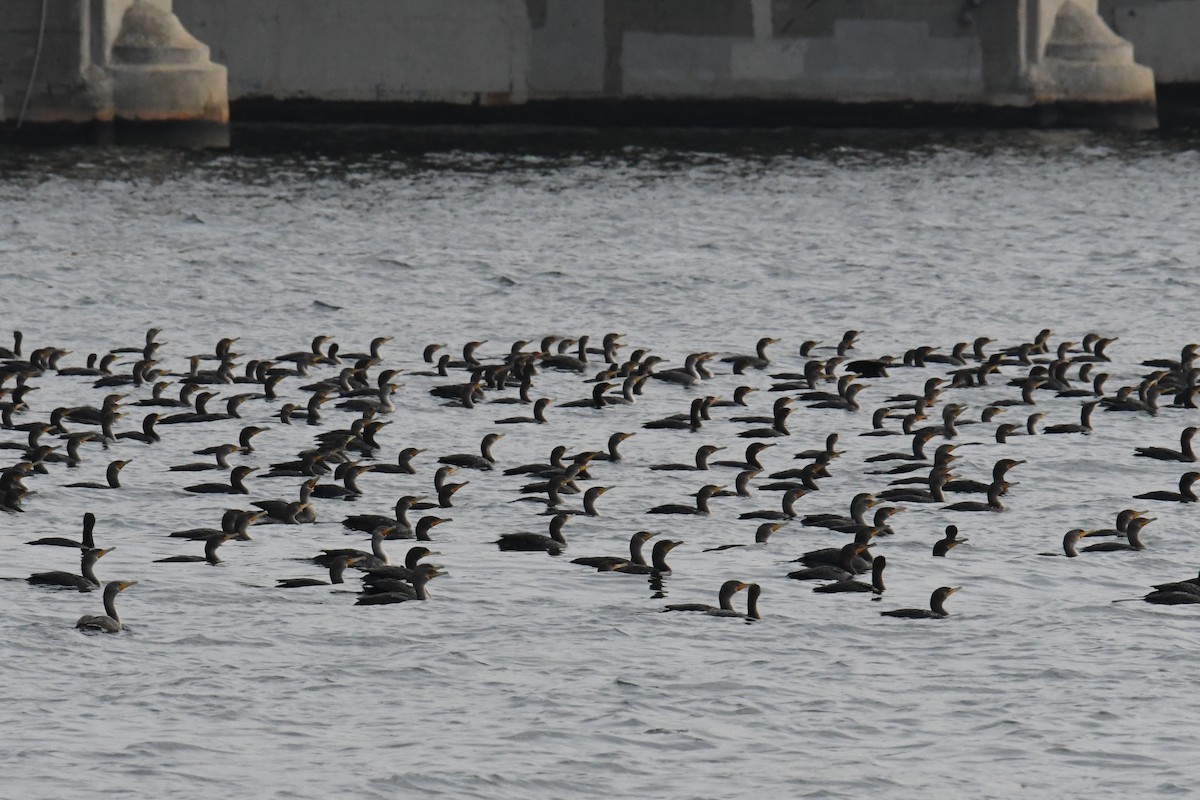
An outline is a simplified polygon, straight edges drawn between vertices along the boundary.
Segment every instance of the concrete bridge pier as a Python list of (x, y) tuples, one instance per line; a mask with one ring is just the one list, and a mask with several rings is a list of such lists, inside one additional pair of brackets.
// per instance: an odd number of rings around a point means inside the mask
[(171, 0), (46, 0), (7, 4), (0, 28), (0, 130), (4, 136), (31, 142), (69, 140), (128, 143), (141, 141), (188, 146), (227, 146), (230, 140), (226, 68), (209, 60), (209, 48), (191, 36), (173, 13)]

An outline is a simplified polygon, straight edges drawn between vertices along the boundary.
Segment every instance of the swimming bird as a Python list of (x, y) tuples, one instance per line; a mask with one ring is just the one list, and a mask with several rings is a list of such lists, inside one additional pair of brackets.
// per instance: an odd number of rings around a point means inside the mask
[(772, 414), (770, 416), (758, 415), (738, 416), (730, 417), (728, 421), (742, 423), (767, 424), (773, 424), (780, 418), (782, 411), (793, 403), (793, 398), (789, 396), (784, 396), (776, 399), (773, 404)]
[(911, 619), (941, 619), (949, 616), (944, 606), (945, 600), (952, 594), (958, 591), (963, 587), (948, 587), (944, 586), (935, 590), (931, 596), (929, 609), (902, 608), (881, 612), (881, 616)]
[(886, 589), (883, 578), (883, 572), (887, 562), (885, 557), (881, 555), (874, 558), (871, 565), (872, 575), (871, 583), (864, 583), (854, 578), (850, 578), (814, 587), (813, 593), (822, 593), (869, 592), (877, 596), (881, 595)]
[[(764, 544), (769, 540), (770, 536), (784, 526), (785, 523), (762, 523), (757, 528), (755, 534), (755, 540), (754, 544)], [(717, 552), (730, 549), (751, 546), (743, 543), (726, 544), (711, 548), (707, 548), (702, 552)]]
[(801, 451), (794, 454), (793, 459), (823, 459), (826, 463), (842, 454), (836, 450), (836, 445), (839, 439), (839, 434), (835, 432), (829, 434), (826, 438), (824, 449), (810, 449)]
[(390, 564), (364, 568), (363, 580), (365, 585), (375, 584), (383, 580), (397, 580), (412, 581), (421, 567), (428, 566), (418, 563), (424, 558), (438, 553), (422, 545), (417, 545), (409, 548), (405, 556), (404, 565), (394, 565)]
[(734, 374), (742, 374), (747, 368), (758, 369), (765, 369), (772, 363), (766, 352), (766, 348), (780, 340), (769, 337), (762, 337), (756, 342), (756, 355), (749, 355), (741, 354), (728, 356), (721, 359), (722, 363), (732, 363), (732, 370)]
[(1126, 537), (1128, 525), (1131, 520), (1141, 516), (1149, 512), (1126, 508), (1119, 512), (1116, 516), (1113, 528), (1092, 529), (1087, 531), (1088, 537)]
[(650, 371), (650, 378), (689, 387), (697, 386), (703, 378), (700, 369), (701, 363), (709, 358), (714, 354), (703, 352), (698, 353), (692, 353), (686, 356), (684, 366), (660, 371)]
[(329, 568), (337, 558), (358, 558), (357, 566), (362, 569), (372, 568), (391, 564), (390, 559), (383, 546), (383, 542), (392, 532), (393, 528), (380, 528), (371, 532), (371, 553), (352, 548), (341, 548), (323, 549), (321, 553), (309, 559), (312, 563)]
[(544, 424), (548, 421), (545, 416), (545, 410), (553, 402), (548, 398), (540, 398), (534, 404), (533, 412), (531, 417), (521, 417), (523, 416), (503, 418), (495, 421), (495, 424), (512, 424), (529, 423)]
[(1006, 458), (997, 460), (993, 466), (991, 483), (967, 479), (956, 479), (947, 481), (943, 487), (944, 491), (963, 493), (986, 493), (992, 484), (1000, 484), (1004, 487), (1009, 486), (1006, 480), (1007, 472), (1014, 467), (1024, 463), (1026, 461)]
[(1200, 427), (1190, 426), (1182, 431), (1180, 439), (1180, 447), (1178, 451), (1162, 447), (1136, 447), (1134, 456), (1170, 461), (1189, 462), (1195, 462), (1197, 458), (1193, 448), (1192, 440)]
[(657, 514), (675, 514), (708, 515), (710, 511), (708, 501), (714, 494), (726, 487), (710, 484), (702, 487), (697, 493), (695, 506), (691, 506), (679, 504), (664, 504), (652, 508), (646, 513)]
[(227, 533), (222, 532), (205, 538), (204, 555), (179, 555), (155, 560), (155, 563), (185, 563), (206, 562), (210, 565), (220, 564), (222, 560), (217, 553), (218, 548), (232, 537)]
[(193, 540), (201, 540), (220, 533), (228, 534), (230, 538), (248, 542), (251, 538), (247, 530), (249, 526), (266, 514), (260, 510), (254, 512), (231, 508), (223, 512), (220, 530), (207, 527), (174, 531), (168, 534), (168, 538), (183, 538)]
[(922, 430), (913, 435), (912, 453), (892, 452), (871, 456), (864, 459), (865, 463), (874, 463), (893, 460), (924, 461), (929, 460), (924, 451), (924, 447), (937, 433), (930, 430)]
[(797, 500), (809, 491), (802, 488), (792, 488), (785, 491), (782, 497), (782, 510), (763, 510), (741, 513), (738, 519), (792, 520), (798, 516), (794, 506)]
[(170, 466), (167, 470), (173, 472), (190, 471), (205, 471), (231, 469), (232, 467), (228, 462), (228, 457), (241, 449), (235, 444), (224, 444), (210, 449), (215, 459), (214, 463), (206, 462), (195, 462)]
[(113, 634), (120, 632), (124, 627), (117, 613), (115, 602), (117, 594), (137, 584), (138, 581), (122, 581), (110, 581), (105, 586), (103, 595), (104, 615), (85, 615), (80, 617), (75, 626), (78, 630), (91, 631), (96, 631)]
[[(1126, 527), (1127, 542), (1118, 542), (1114, 541), (1102, 542), (1082, 548), (1079, 552), (1094, 552), (1135, 551), (1145, 550), (1145, 546), (1140, 539), (1140, 530), (1156, 518), (1135, 517), (1130, 519)], [(1084, 532), (1081, 536), (1087, 536), (1089, 532)]]
[(96, 522), (95, 514), (86, 511), (83, 518), (83, 525), (82, 540), (79, 541), (62, 537), (47, 537), (27, 542), (30, 545), (40, 545), (74, 547), (84, 550), (94, 549), (94, 530)]
[(378, 528), (394, 526), (401, 531), (412, 531), (412, 526), (407, 517), (407, 512), (412, 509), (413, 505), (419, 498), (414, 495), (406, 495), (399, 498), (395, 505), (394, 518), (375, 514), (363, 514), (347, 516), (343, 521), (344, 527), (366, 533), (370, 533)]
[(316, 521), (316, 513), (309, 503), (309, 499), (319, 479), (311, 477), (299, 486), (299, 500), (291, 502), (279, 499), (252, 501), (251, 505), (265, 511), (271, 522), (287, 524), (308, 524)]
[(243, 480), (252, 472), (256, 471), (258, 467), (242, 466), (236, 467), (230, 472), (230, 484), (206, 483), (184, 487), (184, 491), (196, 493), (250, 494)]
[(737, 580), (728, 580), (723, 583), (719, 591), (719, 606), (697, 603), (670, 604), (664, 607), (663, 612), (676, 611), (699, 612), (706, 613), (719, 610), (733, 612), (732, 599), (737, 592), (747, 588), (747, 584)]
[(734, 460), (719, 460), (711, 462), (711, 466), (729, 467), (741, 470), (753, 469), (761, 471), (764, 467), (759, 457), (763, 451), (776, 445), (775, 443), (755, 442), (747, 445), (744, 456), (744, 460), (740, 461)]
[(858, 493), (852, 498), (850, 506), (850, 517), (827, 513), (814, 514), (806, 515), (802, 520), (802, 525), (812, 527), (829, 527), (843, 524), (866, 525), (864, 516), (867, 510), (874, 506), (879, 502), (872, 493)]
[(936, 503), (946, 502), (944, 494), (944, 487), (950, 477), (947, 470), (943, 468), (934, 468), (930, 473), (928, 490), (918, 488), (914, 486), (907, 486), (884, 490), (877, 494), (878, 499), (897, 502)]
[(787, 421), (792, 412), (792, 408), (783, 408), (776, 417), (771, 428), (759, 428), (739, 432), (738, 436), (742, 438), (769, 438), (786, 436), (790, 436), (790, 432), (787, 426)]
[(106, 483), (90, 482), (79, 482), (66, 484), (67, 488), (116, 489), (121, 487), (119, 476), (120, 471), (131, 462), (127, 460), (117, 460), (110, 462), (106, 470)]
[(562, 531), (565, 524), (574, 514), (566, 512), (558, 512), (552, 517), (549, 527), (549, 535), (538, 534), (530, 532), (521, 532), (502, 534), (496, 542), (500, 550), (543, 551), (551, 555), (559, 555), (568, 544)]
[(857, 395), (866, 387), (862, 384), (853, 383), (846, 387), (844, 394), (838, 397), (819, 401), (814, 403), (810, 403), (808, 407), (812, 409), (838, 409), (848, 411), (859, 411), (861, 406), (857, 399)]
[(501, 433), (489, 433), (482, 438), (480, 448), (481, 454), (477, 455), (464, 453), (452, 454), (440, 457), (437, 461), (442, 464), (458, 467), (489, 471), (495, 467), (495, 459), (491, 452), (493, 445), (505, 435)]
[(747, 584), (747, 611), (743, 613), (732, 609), (715, 609), (706, 612), (708, 616), (743, 618), (748, 624), (762, 619), (761, 613), (758, 607), (758, 601), (761, 595), (761, 586), (757, 583)]
[(854, 565), (854, 559), (867, 550), (867, 545), (860, 543), (850, 543), (840, 548), (838, 561), (837, 565), (822, 564), (788, 573), (786, 577), (797, 580), (826, 580), (839, 581), (852, 579), (858, 572)]
[(573, 559), (571, 563), (592, 567), (599, 571), (610, 571), (623, 564), (629, 563), (641, 566), (646, 566), (643, 550), (644, 543), (657, 534), (647, 531), (638, 531), (631, 536), (630, 543), (630, 554), (628, 558), (616, 556), (581, 557)]
[(967, 541), (965, 538), (958, 538), (959, 531), (957, 527), (953, 525), (948, 525), (945, 529), (945, 533), (944, 537), (936, 542), (933, 548), (933, 556), (938, 557), (944, 557), (948, 552), (952, 548)]
[[(1074, 558), (1079, 556), (1078, 545), (1079, 540), (1087, 536), (1086, 530), (1076, 528), (1069, 531), (1063, 536), (1063, 551), (1065, 556), (1069, 558)], [(1055, 553), (1044, 553), (1041, 555), (1058, 555)]]
[(1159, 490), (1133, 496), (1136, 499), (1147, 499), (1172, 502), (1193, 503), (1199, 500), (1193, 489), (1193, 485), (1200, 477), (1200, 472), (1190, 471), (1182, 475), (1179, 480), (1179, 492), (1174, 492)]
[(340, 556), (331, 561), (329, 567), (329, 581), (313, 578), (294, 578), (276, 579), (276, 588), (298, 588), (322, 585), (344, 584), (344, 573), (347, 567), (357, 564), (362, 558), (355, 556)]
[(702, 426), (702, 413), (705, 402), (704, 398), (695, 398), (690, 405), (690, 411), (686, 420), (682, 420), (673, 416), (651, 421), (643, 424), (642, 427), (646, 429), (667, 429), (690, 430), (694, 432)]
[(141, 432), (133, 431), (127, 431), (116, 434), (117, 440), (126, 439), (132, 440), (147, 444), (153, 444), (161, 441), (161, 437), (155, 430), (155, 426), (159, 418), (158, 413), (149, 413), (143, 419)]
[(943, 507), (943, 510), (971, 512), (1001, 512), (1006, 510), (1000, 498), (1004, 488), (1002, 484), (993, 482), (988, 489), (986, 504), (976, 501), (961, 501)]
[(793, 489), (799, 489), (805, 492), (816, 491), (820, 488), (816, 481), (821, 477), (828, 477), (829, 473), (823, 462), (813, 462), (798, 470), (792, 469), (771, 473), (771, 478), (778, 479), (799, 478), (798, 482), (794, 480), (784, 480), (766, 484), (759, 487), (762, 491), (782, 491), (786, 492)]
[(559, 408), (590, 408), (602, 410), (608, 406), (608, 399), (605, 395), (615, 384), (605, 381), (601, 381), (593, 385), (591, 397), (569, 401), (560, 404)]
[(94, 567), (97, 560), (116, 548), (99, 549), (95, 548), (84, 549), (81, 555), (81, 566), (80, 575), (61, 571), (44, 572), (31, 575), (26, 579), (30, 584), (65, 588), (72, 588), (82, 592), (90, 591), (100, 585), (99, 579), (95, 576)]
[(650, 469), (656, 471), (705, 471), (709, 469), (708, 460), (712, 454), (726, 448), (712, 445), (703, 445), (697, 449), (695, 457), (695, 464), (670, 463), (650, 465)]
[(1080, 423), (1076, 424), (1058, 424), (1045, 426), (1042, 433), (1049, 434), (1080, 433), (1089, 435), (1092, 431), (1091, 415), (1094, 410), (1100, 401), (1093, 400), (1083, 404), (1081, 408), (1081, 416)]
[(635, 433), (629, 432), (615, 432), (608, 437), (606, 451), (597, 451), (593, 456), (593, 460), (614, 462), (622, 460), (622, 456), (619, 451), (619, 445), (627, 439), (635, 435)]
[(399, 539), (414, 539), (425, 542), (431, 541), (430, 530), (437, 525), (453, 521), (453, 518), (445, 518), (432, 515), (426, 515), (419, 518), (415, 526), (410, 529), (405, 529), (398, 525), (394, 526), (390, 531), (388, 538)]
[(666, 560), (666, 556), (676, 547), (683, 543), (680, 541), (660, 540), (652, 547), (651, 565), (639, 564), (629, 562), (615, 566), (609, 571), (618, 573), (660, 576), (670, 575), (672, 571)]
[(445, 573), (433, 565), (421, 563), (414, 571), (410, 582), (393, 579), (382, 579), (364, 585), (364, 589), (356, 601), (355, 605), (372, 605), (401, 603), (414, 600), (423, 601), (428, 600), (430, 596), (427, 589), (427, 584), (433, 578)]
[(737, 407), (747, 407), (746, 397), (752, 392), (757, 391), (756, 387), (743, 385), (736, 388), (732, 399), (728, 400), (718, 400), (711, 405), (714, 407), (722, 408)]
[(345, 462), (339, 466), (335, 472), (335, 479), (339, 478), (343, 481), (343, 485), (329, 484), (318, 484), (313, 487), (312, 496), (323, 499), (334, 499), (353, 500), (362, 495), (362, 491), (357, 484), (357, 478), (361, 475), (372, 470), (375, 465)]

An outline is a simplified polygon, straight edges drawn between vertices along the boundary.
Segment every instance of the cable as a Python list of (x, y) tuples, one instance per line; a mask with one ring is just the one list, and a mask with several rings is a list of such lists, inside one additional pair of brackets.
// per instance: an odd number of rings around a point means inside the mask
[(16, 123), (16, 129), (20, 129), (27, 111), (36, 78), (47, 23), (48, 7), (49, 0), (42, 0), (41, 20), (33, 59), (33, 63), (29, 80), (22, 104)]

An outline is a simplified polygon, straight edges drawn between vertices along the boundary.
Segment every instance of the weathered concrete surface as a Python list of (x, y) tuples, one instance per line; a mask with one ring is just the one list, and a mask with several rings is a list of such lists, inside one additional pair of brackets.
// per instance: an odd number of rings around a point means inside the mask
[[(5, 132), (14, 132), (18, 124), (35, 140), (48, 130), (68, 136), (125, 140), (145, 138), (201, 145), (228, 144), (228, 103), (226, 70), (210, 61), (208, 48), (189, 35), (172, 12), (171, 0), (49, 0), (40, 54), (37, 46), (41, 21), (41, 3), (8, 3), (0, 23), (0, 116)], [(32, 75), (32, 92), (26, 97)]]
[(186, 27), (212, 47), (216, 59), (230, 68), (230, 98), (318, 99), (335, 102), (395, 102), (494, 103), (524, 102), (528, 72), (530, 21), (522, 0), (354, 0), (334, 3), (317, 0), (216, 0), (177, 3), (177, 12)]
[(1095, 0), (807, 0), (341, 0), (180, 0), (175, 7), (182, 20), (230, 69), (230, 96), (244, 110), (268, 107), (277, 116), (326, 103), (412, 107), (433, 103), (500, 109), (504, 118), (522, 118), (521, 106), (553, 116), (555, 108), (577, 109), (580, 102), (646, 108), (722, 102), (851, 107), (923, 106), (1025, 112), (1042, 108), (1059, 108), (1058, 122), (1070, 122), (1071, 109), (1113, 110), (1143, 125), (1152, 120), (1155, 98), (1152, 71), (1134, 63), (1131, 52), (1097, 18)]
[[(1153, 122), (1155, 92), (1152, 72), (1134, 62), (1131, 48), (1100, 21), (1094, 0), (659, 0), (278, 0), (78, 0), (50, 0), (50, 22), (26, 121), (224, 126), (230, 96), (247, 108), (270, 106), (278, 118), (322, 106), (333, 120), (350, 108), (408, 110), (473, 109), (478, 118), (605, 122), (605, 117), (679, 121), (699, 107), (788, 109), (788, 120), (820, 124), (851, 109), (879, 120), (904, 109), (965, 110), (1027, 123), (1111, 122), (1144, 126)], [(22, 106), (37, 36), (39, 3), (21, 3), (0, 22), (0, 90), (9, 122)], [(706, 118), (738, 124), (744, 117), (709, 113)], [(209, 46), (229, 70), (211, 62)]]
[(1200, 86), (1200, 0), (1100, 0), (1100, 10), (1103, 17), (1118, 35), (1132, 43), (1138, 61), (1152, 68), (1159, 85), (1186, 84)]

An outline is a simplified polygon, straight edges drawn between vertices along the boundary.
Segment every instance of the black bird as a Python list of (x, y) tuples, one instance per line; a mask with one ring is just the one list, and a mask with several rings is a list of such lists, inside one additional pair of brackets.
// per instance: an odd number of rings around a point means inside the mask
[(1005, 509), (1000, 497), (1004, 490), (1004, 485), (995, 482), (990, 485), (987, 495), (988, 499), (986, 503), (975, 501), (961, 501), (943, 507), (943, 510), (975, 512), (1001, 512)]
[(184, 490), (193, 493), (215, 493), (238, 494), (249, 494), (249, 490), (246, 486), (243, 479), (258, 468), (247, 466), (237, 466), (230, 472), (230, 484), (210, 483), (200, 484), (184, 487)]
[(371, 583), (364, 586), (364, 591), (356, 601), (355, 605), (372, 605), (401, 603), (414, 600), (423, 601), (428, 600), (430, 596), (427, 589), (427, 582), (438, 575), (446, 574), (433, 565), (421, 564), (414, 572), (410, 582), (388, 579)]
[(416, 474), (416, 469), (411, 463), (412, 458), (424, 451), (424, 449), (412, 447), (402, 449), (399, 453), (396, 464), (375, 464), (373, 471), (378, 473), (395, 474)]
[(218, 548), (232, 537), (227, 533), (222, 532), (205, 538), (204, 556), (194, 555), (181, 555), (156, 560), (155, 563), (185, 563), (206, 562), (212, 566), (222, 562), (217, 552)]
[(94, 530), (96, 518), (92, 512), (86, 512), (83, 518), (83, 529), (81, 542), (63, 537), (47, 537), (27, 542), (31, 545), (40, 545), (74, 547), (84, 550), (94, 549)]
[(1076, 424), (1058, 424), (1045, 426), (1042, 433), (1049, 434), (1080, 433), (1089, 435), (1092, 431), (1091, 417), (1092, 413), (1100, 401), (1090, 401), (1082, 405), (1080, 423)]
[(500, 550), (544, 551), (551, 555), (559, 555), (567, 545), (562, 529), (573, 514), (565, 512), (559, 512), (552, 517), (549, 527), (549, 535), (538, 534), (530, 532), (521, 532), (502, 534), (496, 542)]
[(710, 511), (708, 504), (710, 498), (724, 487), (710, 484), (704, 486), (697, 492), (695, 505), (691, 506), (679, 504), (668, 504), (660, 505), (651, 509), (646, 513), (659, 514), (675, 514), (708, 515)]
[(572, 563), (593, 567), (598, 571), (610, 571), (623, 564), (629, 563), (641, 566), (646, 566), (643, 550), (644, 543), (657, 534), (649, 531), (640, 531), (633, 534), (630, 540), (630, 553), (629, 558), (614, 556), (581, 557), (572, 560)]
[(105, 585), (103, 600), (105, 615), (85, 615), (79, 618), (75, 627), (80, 630), (89, 631), (96, 631), (113, 634), (120, 632), (124, 627), (116, 611), (115, 600), (117, 594), (138, 583), (138, 581), (111, 581)]
[(936, 557), (944, 557), (948, 552), (952, 548), (967, 541), (965, 538), (958, 538), (958, 528), (953, 525), (946, 526), (944, 538), (936, 542), (933, 548), (932, 554)]
[(1200, 477), (1200, 472), (1190, 471), (1182, 475), (1179, 480), (1179, 492), (1174, 492), (1159, 490), (1136, 495), (1134, 499), (1148, 499), (1173, 502), (1193, 503), (1199, 500), (1193, 489), (1193, 485)]
[(796, 580), (826, 580), (839, 581), (852, 579), (858, 572), (854, 566), (855, 558), (867, 550), (867, 545), (860, 543), (850, 543), (841, 547), (837, 566), (824, 564), (788, 573), (787, 577)]
[(1199, 428), (1195, 426), (1189, 426), (1182, 431), (1180, 441), (1180, 450), (1176, 451), (1169, 448), (1159, 447), (1135, 447), (1135, 456), (1167, 461), (1194, 462), (1198, 459), (1193, 449), (1192, 440)]
[(492, 455), (491, 450), (493, 446), (505, 434), (501, 433), (490, 433), (483, 437), (480, 447), (481, 455), (461, 453), (444, 456), (438, 459), (439, 463), (451, 466), (489, 471), (495, 467), (495, 459)]
[(312, 586), (342, 584), (344, 583), (344, 573), (347, 567), (357, 564), (362, 558), (357, 556), (340, 556), (331, 561), (329, 567), (329, 581), (313, 578), (297, 578), (277, 579), (276, 588), (299, 588)]
[(670, 551), (682, 543), (681, 541), (659, 540), (652, 549), (651, 565), (626, 563), (615, 566), (611, 571), (620, 573), (659, 576), (670, 575), (672, 570), (665, 560)]
[(959, 591), (962, 587), (940, 587), (931, 594), (929, 609), (902, 608), (881, 612), (881, 616), (911, 619), (941, 619), (949, 616), (944, 607), (945, 600), (952, 594)]
[(746, 447), (744, 461), (728, 460), (720, 460), (711, 462), (711, 466), (732, 467), (740, 470), (753, 469), (760, 470), (765, 469), (758, 456), (765, 450), (776, 445), (774, 443), (754, 442)]
[(795, 510), (794, 505), (797, 499), (807, 493), (807, 490), (800, 488), (790, 488), (783, 494), (781, 510), (763, 510), (748, 512), (739, 515), (739, 519), (791, 520), (798, 516)]
[(886, 557), (878, 556), (873, 559), (871, 567), (872, 571), (872, 580), (870, 584), (865, 583), (852, 578), (814, 587), (813, 592), (821, 593), (870, 592), (878, 596), (882, 594), (886, 588), (883, 579), (883, 572), (886, 565)]
[(118, 460), (110, 462), (106, 470), (106, 483), (90, 482), (79, 482), (66, 484), (66, 487), (72, 488), (114, 489), (121, 488), (119, 473), (124, 467), (130, 463), (128, 460)]
[(694, 464), (670, 463), (650, 465), (650, 469), (656, 471), (705, 471), (709, 469), (708, 459), (712, 454), (725, 448), (712, 445), (703, 445), (697, 449)]
[(216, 459), (213, 463), (205, 462), (196, 462), (179, 465), (172, 465), (168, 470), (173, 472), (188, 471), (206, 471), (231, 469), (232, 467), (228, 462), (228, 457), (241, 449), (237, 445), (229, 444), (224, 444), (209, 449)]
[(730, 580), (723, 583), (719, 591), (719, 606), (715, 607), (707, 604), (695, 603), (673, 604), (665, 606), (663, 611), (681, 611), (710, 613), (719, 610), (733, 612), (732, 599), (737, 592), (747, 588), (747, 584), (737, 580)]
[(81, 575), (60, 571), (37, 573), (31, 575), (26, 579), (30, 584), (75, 589), (81, 592), (89, 591), (101, 585), (95, 575), (94, 567), (97, 560), (116, 548), (100, 549), (96, 548), (84, 549), (81, 555)]

